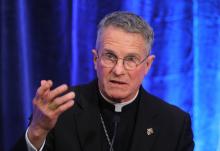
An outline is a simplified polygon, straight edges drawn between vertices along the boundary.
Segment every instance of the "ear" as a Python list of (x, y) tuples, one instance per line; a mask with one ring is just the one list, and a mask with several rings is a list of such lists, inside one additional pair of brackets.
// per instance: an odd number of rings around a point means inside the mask
[(97, 70), (97, 65), (98, 53), (94, 48), (92, 51), (93, 55), (93, 59), (94, 65), (95, 70)]
[(146, 62), (145, 75), (147, 74), (150, 69), (153, 62), (155, 58), (155, 55), (151, 55), (147, 57)]

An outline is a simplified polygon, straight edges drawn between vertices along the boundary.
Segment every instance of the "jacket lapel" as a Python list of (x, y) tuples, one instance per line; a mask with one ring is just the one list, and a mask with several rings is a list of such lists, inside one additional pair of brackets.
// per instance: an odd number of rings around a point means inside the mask
[[(84, 92), (80, 91), (80, 93), (75, 92), (77, 93), (75, 94), (79, 96), (76, 99), (77, 105), (78, 105), (76, 109), (75, 116), (76, 123), (77, 127), (77, 130), (79, 138), (79, 142), (81, 147), (83, 151), (90, 151), (92, 150), (101, 151), (102, 144), (101, 139), (101, 130), (100, 126), (101, 126), (99, 111), (98, 100), (97, 91), (98, 91), (95, 85), (96, 84), (92, 84), (94, 85), (85, 91)], [(89, 102), (87, 101), (90, 100)]]
[(139, 150), (150, 151), (153, 144), (158, 134), (158, 130), (155, 124), (154, 125), (154, 120), (155, 120), (158, 114), (158, 113), (155, 109), (153, 104), (151, 102), (153, 101), (149, 94), (147, 94), (141, 87), (141, 98), (138, 109), (137, 116), (135, 128), (132, 140), (132, 143), (130, 151), (135, 151)]
[[(98, 101), (98, 95), (97, 97), (98, 90), (97, 86), (94, 81), (93, 86), (83, 91), (75, 90), (76, 94), (76, 103), (77, 107), (75, 107), (75, 118), (78, 136), (79, 136), (79, 142), (81, 147), (83, 151), (89, 151), (93, 150), (100, 151), (102, 150), (102, 137), (100, 115)], [(159, 112), (157, 108), (154, 104), (152, 97), (142, 88), (140, 88), (141, 98), (138, 109), (136, 123), (133, 135), (130, 151), (135, 151), (139, 150), (150, 151), (152, 146), (158, 135), (158, 129), (155, 122)], [(89, 103), (88, 100), (92, 100)]]

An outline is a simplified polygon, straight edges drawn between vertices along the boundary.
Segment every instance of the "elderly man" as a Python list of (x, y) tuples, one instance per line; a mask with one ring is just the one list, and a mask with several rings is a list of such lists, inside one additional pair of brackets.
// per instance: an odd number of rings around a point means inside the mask
[(153, 32), (150, 26), (140, 17), (134, 14), (126, 12), (113, 12), (100, 21), (98, 31), (96, 45), (96, 49), (92, 50), (94, 57), (94, 66), (97, 72), (98, 79), (86, 85), (80, 85), (69, 89), (66, 85), (62, 85), (52, 90), (52, 81), (48, 80), (42, 80), (40, 85), (33, 100), (34, 109), (31, 122), (25, 136), (19, 144), (21, 148), (31, 151), (36, 150), (65, 151), (192, 151), (194, 147), (193, 137), (189, 115), (178, 108), (169, 104), (145, 91), (141, 85), (145, 75), (147, 74), (151, 66), (155, 56), (150, 54), (150, 51), (153, 40)]

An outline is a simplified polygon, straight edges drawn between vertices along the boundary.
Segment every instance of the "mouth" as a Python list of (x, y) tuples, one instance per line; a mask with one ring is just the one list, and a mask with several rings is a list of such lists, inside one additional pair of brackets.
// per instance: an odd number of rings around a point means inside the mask
[(127, 84), (126, 82), (117, 80), (110, 80), (111, 83), (116, 84), (122, 85)]

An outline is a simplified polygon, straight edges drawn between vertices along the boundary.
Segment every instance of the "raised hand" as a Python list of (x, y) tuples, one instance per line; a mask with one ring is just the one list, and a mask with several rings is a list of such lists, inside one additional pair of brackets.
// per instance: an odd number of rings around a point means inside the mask
[(59, 116), (65, 111), (71, 107), (72, 107), (74, 103), (73, 99), (75, 98), (75, 94), (74, 92), (70, 92), (62, 96), (60, 95), (63, 94), (68, 88), (66, 84), (62, 85), (52, 90), (51, 89), (51, 88), (53, 84), (51, 80), (45, 81), (47, 80), (42, 80), (41, 82), (41, 86), (39, 87), (33, 100), (33, 115), (31, 123), (29, 127), (28, 133), (28, 137), (32, 144), (38, 149), (40, 148), (48, 133), (55, 125)]

